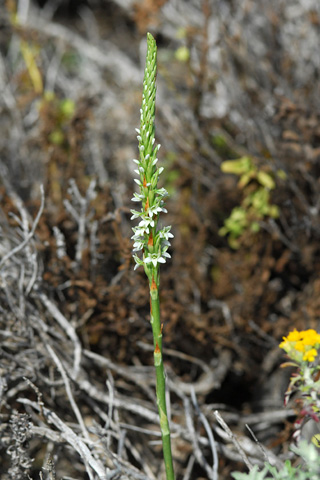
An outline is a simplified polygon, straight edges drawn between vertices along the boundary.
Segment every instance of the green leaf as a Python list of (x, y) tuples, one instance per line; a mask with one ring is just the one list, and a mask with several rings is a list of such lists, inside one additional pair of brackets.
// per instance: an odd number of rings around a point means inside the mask
[(252, 222), (250, 226), (250, 230), (254, 233), (258, 233), (260, 230), (260, 225), (259, 223), (255, 221), (256, 222)]
[(287, 179), (287, 175), (284, 170), (280, 169), (276, 171), (276, 173), (279, 179), (280, 178), (281, 180), (285, 180)]
[(256, 173), (253, 169), (252, 171), (249, 171), (249, 172), (242, 175), (241, 176), (238, 185), (240, 188), (244, 188), (250, 181), (256, 177)]
[(317, 434), (313, 436), (311, 440), (314, 445), (318, 448), (320, 448), (320, 434)]
[(178, 61), (183, 62), (183, 63), (188, 61), (190, 57), (190, 52), (187, 46), (180, 46), (175, 52), (175, 57)]
[(225, 173), (232, 173), (238, 175), (246, 174), (255, 169), (252, 159), (249, 157), (245, 156), (235, 160), (230, 160), (222, 162), (221, 166), (221, 170)]
[(248, 197), (246, 198), (250, 198), (248, 205), (252, 204), (253, 208), (257, 211), (257, 213), (263, 216), (268, 214), (269, 208), (269, 193), (266, 189), (262, 188), (260, 188), (254, 192)]
[(276, 185), (271, 175), (266, 172), (262, 171), (259, 171), (257, 174), (257, 179), (260, 184), (270, 190), (274, 189)]
[(63, 142), (65, 137), (62, 131), (58, 129), (52, 131), (49, 136), (49, 141), (55, 145), (61, 145)]
[(60, 102), (60, 110), (65, 119), (70, 119), (73, 115), (75, 111), (75, 104), (73, 100), (69, 99), (65, 99)]
[(266, 477), (267, 472), (267, 468), (265, 468), (261, 471), (259, 471), (259, 467), (256, 465), (249, 471), (251, 472), (247, 473), (234, 472), (230, 475), (236, 480), (264, 480)]
[(280, 213), (279, 207), (276, 205), (270, 205), (268, 214), (269, 214), (270, 217), (275, 219), (279, 217)]

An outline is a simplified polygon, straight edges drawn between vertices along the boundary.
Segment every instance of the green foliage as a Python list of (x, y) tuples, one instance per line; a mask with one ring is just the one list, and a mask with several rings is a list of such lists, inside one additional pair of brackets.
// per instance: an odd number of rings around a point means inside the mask
[(317, 434), (313, 436), (311, 440), (314, 445), (318, 448), (320, 448), (320, 434)]
[(304, 461), (304, 465), (301, 464), (296, 467), (292, 465), (291, 461), (287, 460), (280, 471), (275, 467), (270, 465), (269, 463), (266, 463), (264, 468), (260, 472), (256, 465), (249, 473), (234, 472), (230, 475), (236, 480), (263, 480), (269, 478), (277, 480), (318, 480), (320, 473), (320, 458), (315, 447), (313, 445), (304, 441), (299, 444), (299, 447), (292, 447), (292, 450)]
[(57, 130), (54, 130), (50, 133), (48, 138), (51, 143), (55, 145), (62, 145), (64, 141), (64, 136), (63, 132), (59, 129), (55, 129)]
[[(43, 81), (42, 74), (37, 64), (39, 54), (41, 50), (40, 46), (32, 42), (25, 41), (22, 37), (20, 43), (20, 52), (26, 67), (26, 71), (27, 71), (31, 84), (33, 90), (36, 95), (41, 95), (43, 91)], [(18, 13), (18, 10), (16, 6), (16, 2), (10, 2), (6, 2), (6, 7), (8, 11), (10, 21), (13, 27), (20, 27), (20, 21)]]
[(187, 46), (180, 46), (175, 52), (175, 58), (179, 61), (183, 63), (188, 61), (190, 57), (190, 51)]
[(72, 49), (65, 52), (62, 57), (61, 62), (67, 74), (72, 75), (77, 75), (79, 71), (81, 64), (81, 55), (75, 50), (72, 50)]
[(265, 468), (261, 471), (259, 471), (259, 469), (257, 465), (255, 465), (252, 470), (251, 469), (249, 473), (245, 473), (235, 472), (231, 474), (232, 476), (235, 480), (264, 480), (266, 477), (267, 472), (267, 468)]
[(20, 43), (20, 50), (26, 66), (35, 94), (41, 94), (43, 90), (43, 82), (42, 75), (37, 65), (37, 57), (39, 53), (39, 47), (30, 44), (22, 40)]
[(212, 138), (211, 141), (213, 146), (215, 150), (219, 155), (222, 159), (227, 159), (238, 158), (239, 154), (230, 143), (224, 134), (220, 133), (216, 133)]
[[(258, 167), (250, 157), (245, 156), (238, 159), (224, 161), (221, 165), (221, 170), (225, 173), (230, 173), (239, 176), (238, 186), (243, 192), (243, 199), (240, 206), (235, 207), (228, 218), (224, 221), (224, 225), (219, 231), (220, 236), (228, 236), (229, 245), (235, 249), (239, 248), (241, 236), (246, 232), (257, 233), (260, 229), (260, 221), (266, 218), (279, 218), (279, 208), (271, 203), (270, 193), (276, 186), (274, 174)], [(285, 175), (282, 171), (277, 173), (278, 177), (285, 178)]]
[(48, 122), (50, 122), (51, 131), (48, 137), (49, 142), (55, 145), (61, 146), (65, 141), (66, 138), (64, 129), (70, 122), (75, 112), (75, 104), (73, 100), (67, 98), (65, 99), (60, 99), (52, 92), (45, 92), (39, 105), (39, 109), (42, 116), (46, 117)]

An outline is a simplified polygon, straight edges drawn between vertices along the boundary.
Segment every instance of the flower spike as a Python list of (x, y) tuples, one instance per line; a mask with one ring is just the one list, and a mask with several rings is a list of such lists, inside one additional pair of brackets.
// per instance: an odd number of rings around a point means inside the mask
[[(133, 159), (138, 166), (135, 172), (140, 176), (134, 180), (140, 188), (140, 193), (134, 193), (132, 201), (137, 202), (141, 201), (142, 207), (140, 211), (131, 210), (132, 215), (131, 219), (140, 218), (139, 226), (133, 228), (135, 244), (133, 249), (136, 268), (143, 265), (151, 284), (152, 276), (159, 281), (159, 263), (164, 263), (169, 254), (165, 252), (170, 245), (169, 238), (173, 238), (169, 226), (158, 230), (158, 220), (160, 213), (167, 213), (163, 200), (168, 194), (166, 190), (157, 186), (159, 176), (164, 169), (156, 166), (158, 160), (157, 156), (160, 146), (155, 144), (155, 121), (156, 72), (157, 52), (156, 43), (152, 35), (148, 33), (147, 40), (147, 55), (143, 86), (142, 104), (140, 112), (140, 128), (136, 129), (140, 155), (139, 160)], [(159, 252), (156, 257), (152, 246), (149, 241), (149, 234), (153, 239), (153, 245), (159, 245)], [(142, 250), (144, 254), (141, 260), (135, 252)]]
[[(158, 189), (157, 185), (159, 176), (163, 171), (163, 167), (157, 168), (157, 156), (160, 146), (155, 144), (155, 121), (156, 73), (157, 49), (155, 40), (152, 35), (148, 33), (147, 38), (147, 54), (143, 85), (142, 105), (140, 112), (140, 128), (136, 129), (139, 146), (139, 160), (133, 160), (138, 167), (134, 172), (140, 177), (134, 180), (139, 187), (140, 193), (134, 193), (133, 201), (142, 203), (141, 211), (131, 210), (132, 215), (131, 219), (139, 219), (139, 224), (133, 228), (133, 257), (135, 261), (135, 269), (142, 265), (149, 281), (150, 297), (150, 320), (153, 332), (154, 346), (154, 363), (156, 371), (156, 392), (162, 438), (164, 460), (167, 480), (174, 480), (169, 421), (167, 416), (165, 374), (162, 356), (162, 325), (160, 319), (160, 312), (159, 289), (160, 277), (159, 273), (160, 267), (171, 255), (166, 251), (170, 245), (169, 239), (173, 237), (170, 231), (170, 225), (158, 230), (158, 221), (160, 213), (168, 213), (164, 206), (164, 199), (168, 194), (164, 188)], [(136, 253), (141, 251), (141, 255)]]

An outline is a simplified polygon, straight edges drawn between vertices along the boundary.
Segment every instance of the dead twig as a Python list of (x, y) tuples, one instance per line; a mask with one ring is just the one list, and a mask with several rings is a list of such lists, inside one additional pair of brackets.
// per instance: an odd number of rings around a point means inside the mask
[[(55, 426), (61, 433), (62, 438), (68, 443), (76, 450), (83, 460), (88, 466), (87, 471), (91, 479), (93, 480), (93, 471), (98, 475), (99, 480), (106, 480), (107, 478), (105, 469), (101, 461), (94, 458), (91, 453), (88, 447), (80, 437), (58, 417), (58, 415), (45, 407), (42, 407), (44, 415), (48, 422)], [(37, 410), (39, 409), (38, 404), (22, 397), (16, 400), (24, 405), (28, 405)]]
[(34, 221), (31, 229), (29, 233), (27, 233), (23, 241), (4, 256), (0, 262), (0, 269), (10, 258), (14, 256), (22, 250), (23, 250), (28, 243), (33, 237), (41, 216), (43, 212), (45, 199), (44, 194), (44, 189), (42, 185), (40, 187), (41, 199), (41, 203), (39, 209), (39, 210)]
[(213, 435), (212, 430), (207, 419), (203, 413), (202, 413), (198, 404), (194, 390), (191, 390), (191, 396), (194, 407), (206, 431), (209, 440), (209, 444), (211, 448), (213, 459), (212, 476), (212, 480), (217, 480), (218, 478), (218, 459), (217, 448), (215, 440)]
[(79, 371), (81, 358), (81, 344), (75, 330), (71, 324), (64, 316), (53, 302), (42, 292), (37, 292), (37, 297), (41, 300), (43, 304), (55, 320), (59, 323), (60, 327), (64, 329), (67, 335), (72, 341), (74, 345), (74, 357), (73, 372), (73, 376), (76, 377)]
[(223, 419), (217, 410), (214, 413), (216, 419), (221, 426), (224, 431), (229, 439), (234, 445), (235, 447), (238, 451), (242, 459), (250, 471), (254, 467), (244, 451), (235, 435), (233, 433)]

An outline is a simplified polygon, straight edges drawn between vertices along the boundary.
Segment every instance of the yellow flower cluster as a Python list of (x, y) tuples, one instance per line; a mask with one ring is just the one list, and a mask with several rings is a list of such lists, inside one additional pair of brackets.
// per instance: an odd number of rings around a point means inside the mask
[(288, 355), (295, 360), (313, 362), (318, 354), (318, 350), (320, 347), (320, 335), (314, 329), (310, 329), (303, 331), (298, 332), (295, 328), (287, 337), (283, 337), (283, 342), (280, 343), (279, 347), (285, 350)]

